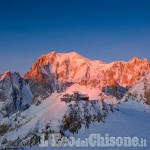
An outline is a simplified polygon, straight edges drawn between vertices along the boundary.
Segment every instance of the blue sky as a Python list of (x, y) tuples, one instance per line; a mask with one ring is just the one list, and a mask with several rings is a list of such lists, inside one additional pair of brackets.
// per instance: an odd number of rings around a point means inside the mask
[(23, 75), (31, 66), (36, 59), (40, 56), (51, 51), (66, 52), (75, 51), (91, 59), (98, 59), (109, 62), (120, 60), (128, 61), (130, 59), (134, 56), (150, 59), (150, 0), (75, 0), (0, 0), (0, 70), (1, 74), (4, 70), (18, 71)]

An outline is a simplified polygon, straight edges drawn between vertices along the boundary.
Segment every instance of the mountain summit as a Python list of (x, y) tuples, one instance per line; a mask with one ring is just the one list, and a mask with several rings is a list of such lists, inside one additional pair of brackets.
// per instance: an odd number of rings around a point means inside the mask
[[(51, 73), (49, 72), (48, 74), (48, 70), (44, 67), (49, 67), (49, 71), (53, 72), (53, 75), (60, 81), (65, 81), (65, 80), (69, 82), (76, 81), (81, 77), (79, 76), (85, 76), (87, 72), (85, 72), (89, 67), (95, 69), (103, 64), (101, 61), (93, 61), (89, 59), (82, 56), (75, 52), (66, 53), (62, 53), (50, 52), (50, 53), (39, 58), (33, 65), (29, 71), (25, 76), (26, 79), (38, 79), (38, 81), (43, 81), (43, 77), (40, 75), (43, 74), (47, 75)], [(80, 73), (82, 74), (79, 74)]]

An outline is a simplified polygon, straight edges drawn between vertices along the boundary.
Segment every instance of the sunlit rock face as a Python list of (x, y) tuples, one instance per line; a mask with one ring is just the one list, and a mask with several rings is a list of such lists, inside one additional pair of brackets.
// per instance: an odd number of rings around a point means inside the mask
[(29, 81), (33, 94), (37, 96), (37, 93), (41, 95), (48, 95), (55, 91), (56, 91), (60, 92), (64, 90), (69, 86), (75, 83), (82, 85), (94, 87), (98, 87), (100, 88), (104, 86), (114, 86), (117, 82), (120, 86), (124, 86), (124, 87), (133, 85), (138, 81), (140, 77), (144, 75), (146, 71), (150, 69), (150, 66), (148, 60), (146, 59), (141, 60), (135, 57), (134, 57), (128, 62), (124, 62), (120, 61), (107, 64), (101, 61), (94, 61), (84, 57), (75, 52), (67, 53), (60, 53), (52, 52), (50, 53), (42, 56), (37, 60), (26, 74), (25, 79)]

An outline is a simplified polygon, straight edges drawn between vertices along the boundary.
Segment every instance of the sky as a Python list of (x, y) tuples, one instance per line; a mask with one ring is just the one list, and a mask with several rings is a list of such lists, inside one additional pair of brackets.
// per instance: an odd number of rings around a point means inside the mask
[(96, 60), (101, 60), (105, 62), (120, 61), (118, 60), (129, 61), (134, 56), (150, 59), (150, 0), (0, 0), (0, 74), (6, 70), (17, 71), (24, 75), (36, 60), (38, 58), (43, 54), (47, 54), (51, 51), (62, 52), (68, 52), (75, 51), (86, 57)]

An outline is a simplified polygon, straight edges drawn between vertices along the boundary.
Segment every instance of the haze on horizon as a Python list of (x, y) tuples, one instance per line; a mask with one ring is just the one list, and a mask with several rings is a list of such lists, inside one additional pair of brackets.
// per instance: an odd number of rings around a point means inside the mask
[(114, 1), (108, 0), (104, 1), (94, 0), (96, 1), (88, 0), (71, 0), (73, 1), (65, 0), (64, 1), (58, 0), (53, 1), (51, 0), (45, 0), (41, 1), (37, 0), (28, 0), (24, 1), (16, 0), (7, 0), (3, 1), (0, 1), (0, 74), (6, 70), (17, 71), (23, 75), (41, 55), (49, 53), (50, 51), (63, 52), (68, 52), (75, 51), (85, 57), (96, 60), (101, 60), (105, 62), (110, 62), (119, 60), (128, 61), (134, 56), (150, 59), (150, 41), (149, 43), (150, 35), (150, 1), (144, 0), (121, 0), (123, 1), (115, 0)]

